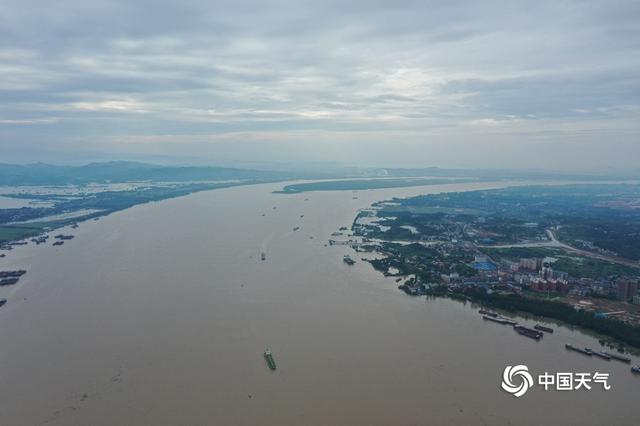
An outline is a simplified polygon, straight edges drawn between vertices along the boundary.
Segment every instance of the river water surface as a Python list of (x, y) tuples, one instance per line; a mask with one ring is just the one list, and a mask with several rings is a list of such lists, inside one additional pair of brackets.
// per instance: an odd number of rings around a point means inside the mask
[[(325, 246), (332, 232), (351, 223), (358, 209), (368, 207), (373, 201), (423, 193), (498, 187), (505, 184), (466, 183), (412, 188), (359, 191), (356, 199), (351, 191), (273, 194), (282, 184), (257, 185), (216, 190), (139, 206), (79, 225), (72, 240), (60, 247), (21, 245), (0, 260), (0, 269), (21, 268), (29, 269), (18, 285), (0, 290), (0, 296), (10, 300), (0, 311), (0, 412), (2, 425), (212, 425), (277, 424), (281, 425), (560, 424), (638, 424), (640, 379), (630, 373), (629, 366), (565, 351), (564, 343), (599, 348), (595, 338), (561, 327), (538, 343), (518, 335), (508, 327), (482, 321), (475, 308), (455, 301), (408, 297), (345, 246)], [(557, 392), (535, 387), (519, 400), (499, 389), (504, 367), (525, 363), (532, 372), (609, 372), (612, 390)], [(265, 348), (272, 349), (279, 369), (268, 371), (262, 355)], [(351, 268), (341, 261), (347, 252), (359, 261)]]

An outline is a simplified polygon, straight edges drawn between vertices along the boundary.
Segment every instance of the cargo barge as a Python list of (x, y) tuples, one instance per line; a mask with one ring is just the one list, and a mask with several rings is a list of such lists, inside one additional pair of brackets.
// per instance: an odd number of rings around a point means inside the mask
[(481, 317), (485, 320), (487, 320), (502, 324), (513, 325), (518, 324), (514, 321), (508, 319), (502, 318), (495, 318), (491, 316), (485, 315)]
[(269, 368), (269, 369), (274, 370), (277, 368), (272, 354), (270, 350), (268, 349), (264, 351), (264, 357)]
[(534, 327), (534, 329), (544, 332), (549, 333), (553, 333), (554, 331), (553, 329), (548, 327), (537, 324)]
[(543, 337), (543, 333), (539, 331), (522, 326), (516, 325), (513, 326), (514, 330), (518, 333), (526, 337), (533, 338), (531, 339), (539, 340)]
[(622, 362), (629, 363), (631, 362), (631, 359), (625, 356), (613, 353), (607, 352), (602, 352), (602, 353), (607, 355), (611, 358)]
[(570, 344), (565, 344), (566, 349), (575, 351), (583, 354), (588, 356), (592, 356), (593, 354), (593, 352), (591, 350), (579, 348), (574, 346)]
[(597, 356), (608, 361), (612, 360), (611, 359), (611, 356), (601, 351), (592, 351), (593, 355)]

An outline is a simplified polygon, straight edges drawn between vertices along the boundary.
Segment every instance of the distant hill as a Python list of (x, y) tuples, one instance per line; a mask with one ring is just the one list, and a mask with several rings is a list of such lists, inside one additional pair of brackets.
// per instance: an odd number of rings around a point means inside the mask
[(8, 164), (0, 164), (0, 185), (55, 185), (101, 183), (119, 183), (137, 181), (197, 182), (227, 180), (279, 180), (394, 177), (398, 178), (417, 177), (449, 177), (487, 179), (528, 179), (532, 180), (547, 179), (596, 180), (609, 179), (636, 179), (640, 177), (638, 173), (620, 173), (616, 175), (563, 173), (556, 172), (502, 170), (493, 170), (445, 169), (436, 167), (420, 168), (375, 168), (337, 167), (322, 169), (283, 171), (276, 171), (221, 167), (193, 166), (165, 166), (138, 162), (117, 161), (93, 163), (81, 166), (67, 166), (39, 163), (22, 165)]
[(0, 185), (53, 185), (101, 183), (118, 183), (136, 181), (164, 181), (175, 182), (202, 181), (264, 179), (286, 179), (293, 176), (283, 172), (277, 172), (219, 167), (163, 166), (133, 162), (106, 162), (104, 163), (93, 163), (82, 166), (64, 166), (39, 163), (23, 165), (0, 164)]

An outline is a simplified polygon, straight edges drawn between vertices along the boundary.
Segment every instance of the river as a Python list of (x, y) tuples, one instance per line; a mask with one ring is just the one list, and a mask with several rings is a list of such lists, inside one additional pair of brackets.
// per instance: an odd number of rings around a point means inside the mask
[[(452, 300), (412, 298), (397, 290), (393, 279), (383, 277), (344, 246), (325, 246), (332, 232), (351, 223), (357, 211), (379, 200), (425, 193), (501, 187), (505, 184), (465, 183), (420, 187), (362, 191), (335, 191), (292, 194), (272, 194), (282, 183), (227, 188), (141, 205), (86, 223), (72, 231), (77, 237), (60, 247), (27, 245), (18, 247), (0, 261), (0, 269), (23, 268), (29, 270), (18, 285), (0, 289), (8, 303), (0, 309), (0, 409), (3, 425), (231, 425), (276, 424), (282, 425), (559, 424), (637, 424), (640, 408), (637, 400), (640, 378), (631, 374), (628, 365), (566, 351), (564, 343), (598, 348), (595, 338), (563, 327), (538, 342), (517, 335), (509, 327), (482, 321), (475, 308)], [(609, 372), (612, 390), (546, 391), (537, 386), (518, 399), (499, 389), (504, 367), (524, 363), (533, 372)], [(273, 351), (279, 369), (267, 370), (262, 354), (267, 347)], [(358, 262), (351, 268), (342, 262), (343, 254), (351, 254)]]

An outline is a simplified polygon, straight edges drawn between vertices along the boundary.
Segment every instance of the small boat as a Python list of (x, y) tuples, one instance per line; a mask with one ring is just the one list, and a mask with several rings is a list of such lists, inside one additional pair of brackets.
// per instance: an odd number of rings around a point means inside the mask
[(608, 352), (601, 352), (604, 354), (608, 355), (610, 358), (627, 363), (631, 363), (631, 359), (625, 356), (619, 354)]
[(537, 324), (534, 327), (534, 329), (548, 333), (553, 333), (554, 331), (553, 329), (548, 327)]
[(609, 361), (611, 360), (611, 356), (601, 351), (596, 352), (594, 351), (593, 350), (593, 355), (594, 355)]
[(356, 263), (355, 262), (349, 255), (344, 255), (343, 258), (343, 262), (350, 266)]
[(592, 356), (593, 354), (593, 352), (592, 351), (576, 347), (570, 344), (565, 344), (566, 349), (575, 351), (581, 353), (585, 355)]
[(498, 317), (498, 314), (494, 312), (489, 311), (482, 309), (481, 308), (478, 312), (483, 315), (485, 315), (493, 317)]
[(297, 226), (293, 228), (293, 231), (297, 231), (301, 228), (298, 226)]
[(266, 255), (263, 251), (261, 254), (261, 259), (262, 261), (266, 260)]
[(272, 354), (270, 350), (268, 349), (267, 348), (264, 352), (264, 357), (269, 368), (269, 369), (274, 370), (276, 370), (277, 366), (276, 365)]
[(640, 365), (635, 365), (631, 367), (631, 370), (633, 373), (640, 374)]
[(7, 300), (3, 298), (4, 299), (0, 299), (0, 307), (4, 305), (5, 303), (6, 305)]

